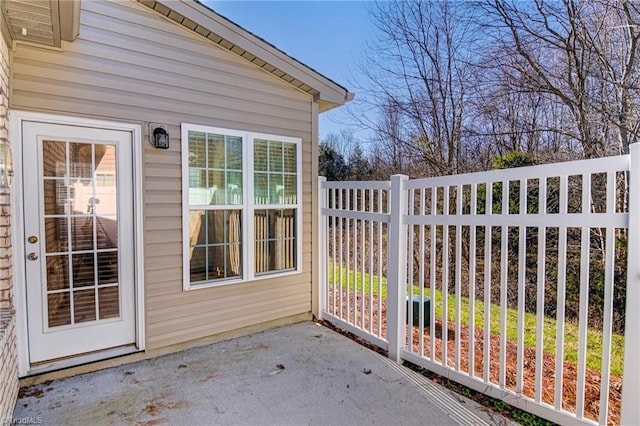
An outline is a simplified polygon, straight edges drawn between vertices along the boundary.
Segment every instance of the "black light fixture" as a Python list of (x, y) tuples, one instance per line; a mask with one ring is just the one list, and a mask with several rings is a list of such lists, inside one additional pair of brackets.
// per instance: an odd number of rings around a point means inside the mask
[(159, 124), (150, 123), (149, 127), (150, 143), (157, 149), (169, 149), (169, 134), (163, 125)]

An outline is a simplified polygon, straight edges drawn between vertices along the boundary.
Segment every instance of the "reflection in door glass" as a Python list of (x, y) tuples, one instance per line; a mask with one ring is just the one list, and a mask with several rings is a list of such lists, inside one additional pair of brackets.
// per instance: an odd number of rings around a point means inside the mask
[(117, 217), (118, 203), (116, 166), (117, 158), (116, 146), (107, 144), (82, 143), (67, 141), (42, 141), (42, 152), (44, 229), (48, 326), (53, 327), (120, 317), (118, 243), (118, 226)]

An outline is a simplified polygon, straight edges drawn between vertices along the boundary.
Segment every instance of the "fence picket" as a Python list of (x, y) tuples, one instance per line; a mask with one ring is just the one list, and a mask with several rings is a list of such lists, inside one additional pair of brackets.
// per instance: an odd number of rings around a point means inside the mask
[[(492, 273), (491, 269), (492, 261), (492, 239), (493, 229), (490, 225), (485, 227), (485, 249), (484, 258), (485, 262), (484, 267), (484, 335), (483, 344), (484, 360), (490, 360), (491, 350), (491, 290), (492, 284), (491, 279)], [(493, 198), (492, 196), (493, 190), (493, 185), (490, 181), (485, 184), (486, 202), (485, 215), (492, 215)], [(490, 383), (490, 374), (491, 362), (484, 362), (483, 369), (483, 379), (486, 385)]]
[[(557, 286), (556, 328), (556, 349), (555, 372), (555, 383), (554, 406), (555, 410), (559, 411), (563, 409), (563, 389), (564, 357), (565, 313), (566, 289), (567, 240), (567, 227), (559, 227), (558, 257)], [(559, 199), (559, 214), (567, 214), (568, 206), (568, 176), (560, 176)]]
[[(581, 244), (580, 259), (579, 322), (578, 356), (577, 371), (576, 398), (576, 417), (580, 419), (584, 417), (585, 379), (586, 367), (587, 337), (588, 328), (587, 326), (588, 312), (589, 286), (590, 250), (590, 234), (591, 228), (585, 227), (581, 227)], [(582, 212), (587, 214), (591, 209), (591, 174), (582, 174)]]
[[(537, 276), (536, 324), (536, 354), (535, 369), (534, 400), (539, 404), (542, 399), (542, 392), (544, 345), (545, 292), (546, 274), (546, 237), (547, 227), (538, 227)], [(539, 199), (538, 212), (543, 215), (547, 214), (546, 198), (547, 192), (546, 179), (539, 179)]]
[[(501, 246), (500, 261), (501, 265), (500, 284), (500, 356), (499, 379), (500, 387), (504, 389), (506, 385), (506, 364), (507, 360), (506, 356), (507, 336), (507, 312), (508, 300), (507, 296), (508, 274), (508, 235), (509, 227), (504, 224), (501, 228)], [(502, 181), (502, 196), (501, 201), (502, 213), (503, 217), (509, 214), (509, 181)]]
[[(442, 345), (442, 365), (446, 367), (448, 364), (448, 303), (449, 265), (449, 229), (448, 225), (443, 225), (442, 272), (442, 320), (441, 325)], [(449, 216), (449, 198), (450, 194), (448, 185), (443, 187), (443, 216)]]
[[(406, 344), (411, 346), (412, 344), (414, 329), (413, 319), (414, 311), (413, 313), (414, 307), (412, 301), (413, 290), (414, 284), (413, 280), (414, 274), (414, 263), (412, 260), (413, 256), (411, 256), (407, 263), (408, 271), (407, 277), (408, 279), (408, 291), (406, 296), (407, 302), (407, 325), (408, 331)], [(408, 247), (414, 248), (415, 230), (415, 226), (408, 226)], [(410, 212), (414, 212), (415, 204), (415, 190), (409, 190), (408, 201), (409, 205), (408, 208)]]
[[(455, 344), (454, 367), (456, 371), (460, 371), (460, 336), (461, 326), (460, 322), (461, 308), (462, 266), (462, 225), (456, 225), (455, 230), (455, 252), (456, 256), (455, 263), (455, 321), (454, 325), (455, 329)], [(456, 188), (456, 215), (461, 216), (462, 214), (462, 185), (454, 187)]]
[[(419, 267), (419, 297), (422, 302), (424, 299), (424, 286), (425, 282), (424, 278), (425, 270), (425, 229), (424, 225), (419, 225), (420, 235), (419, 242), (420, 246), (419, 253), (420, 258)], [(418, 348), (420, 356), (424, 356), (424, 317), (428, 314), (424, 311), (423, 302), (420, 303), (419, 318), (419, 348)], [(421, 187), (419, 197), (420, 203), (419, 202), (420, 214), (425, 214), (425, 189)]]
[[(436, 225), (430, 225), (430, 296), (431, 300), (430, 319), (430, 352), (429, 357), (434, 364), (436, 360), (435, 338), (436, 339), (435, 331), (436, 327), (435, 325), (436, 295), (436, 287), (437, 283), (436, 274), (436, 265), (437, 259), (436, 255), (437, 251), (437, 230)], [(430, 215), (437, 216), (437, 188), (430, 188), (430, 194), (431, 200)]]
[[(516, 367), (516, 392), (523, 395), (523, 374), (525, 326), (524, 328), (525, 304), (526, 253), (526, 236), (527, 228), (524, 226), (518, 226), (519, 237), (518, 246), (518, 286), (517, 319), (517, 344)], [(526, 190), (527, 192), (526, 180), (519, 182), (519, 208), (520, 214), (526, 211)]]
[[(475, 377), (475, 310), (476, 288), (476, 225), (470, 226), (469, 265), (469, 337), (468, 346), (469, 366), (468, 371), (470, 376)], [(475, 216), (477, 212), (477, 184), (471, 184), (470, 201), (470, 215)]]
[[(639, 230), (640, 222), (640, 172), (640, 143), (630, 144), (629, 203), (628, 256), (627, 275), (626, 302), (629, 307), (625, 312), (625, 325), (635, 327), (640, 323), (640, 263), (638, 259), (640, 255), (640, 234)], [(620, 424), (625, 425), (636, 425), (640, 424), (640, 380), (640, 365), (637, 360), (640, 349), (640, 333), (637, 329), (630, 333), (625, 333), (624, 353), (628, 355), (624, 359), (623, 390), (621, 408), (621, 417)]]

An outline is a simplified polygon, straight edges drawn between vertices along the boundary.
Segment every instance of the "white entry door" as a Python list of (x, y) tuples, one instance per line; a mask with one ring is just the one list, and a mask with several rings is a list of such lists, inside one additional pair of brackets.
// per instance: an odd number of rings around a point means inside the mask
[(23, 125), (24, 215), (27, 312), (30, 364), (38, 363), (135, 343), (135, 307), (132, 157), (132, 136), (131, 132), (24, 121)]

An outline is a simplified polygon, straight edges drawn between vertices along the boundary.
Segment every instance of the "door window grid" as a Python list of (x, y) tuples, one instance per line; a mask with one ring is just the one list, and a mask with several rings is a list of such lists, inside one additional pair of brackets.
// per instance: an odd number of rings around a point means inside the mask
[[(55, 141), (43, 141), (43, 165), (45, 248), (46, 288), (48, 328), (104, 319), (119, 317), (118, 255), (117, 244), (117, 203), (115, 199), (115, 161), (116, 155), (115, 146)], [(101, 163), (112, 163), (114, 175), (111, 207), (111, 213), (98, 215), (96, 208), (99, 201), (96, 195), (96, 146), (100, 147)], [(82, 189), (85, 196), (89, 192), (87, 211), (77, 210), (84, 206), (73, 202), (80, 196), (78, 189)], [(106, 226), (115, 230), (115, 236), (109, 236), (104, 227), (109, 220), (114, 223)]]

